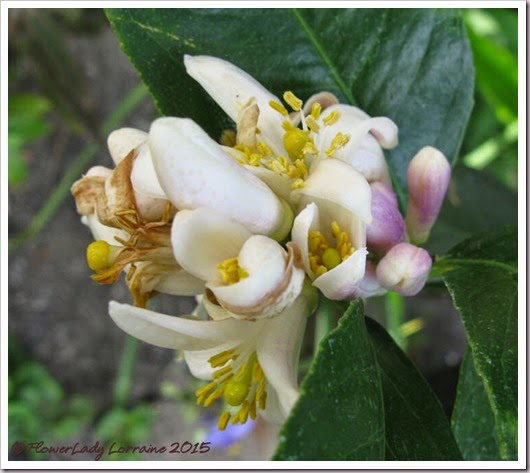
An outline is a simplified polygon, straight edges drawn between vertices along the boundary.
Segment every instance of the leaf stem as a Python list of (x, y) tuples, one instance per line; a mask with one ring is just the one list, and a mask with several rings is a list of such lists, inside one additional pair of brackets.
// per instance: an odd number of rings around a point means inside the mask
[[(23, 245), (42, 230), (55, 214), (66, 197), (69, 193), (71, 185), (82, 173), (95, 157), (99, 147), (95, 141), (90, 141), (82, 150), (69, 167), (58, 184), (42, 206), (35, 215), (28, 227), (16, 235), (10, 238), (8, 246), (10, 251)], [(107, 118), (103, 124), (101, 131), (102, 138), (124, 121), (126, 117), (146, 99), (148, 95), (148, 91), (144, 84), (140, 84), (132, 90), (118, 106), (114, 112)]]
[(404, 322), (404, 302), (403, 298), (400, 294), (393, 292), (387, 292), (385, 300), (386, 314), (387, 328), (389, 333), (400, 348), (404, 351), (406, 351), (407, 345), (407, 338), (405, 337), (401, 328)]

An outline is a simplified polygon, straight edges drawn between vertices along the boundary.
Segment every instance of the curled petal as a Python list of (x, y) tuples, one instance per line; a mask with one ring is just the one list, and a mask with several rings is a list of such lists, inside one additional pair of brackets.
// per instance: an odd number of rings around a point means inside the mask
[(371, 192), (370, 187), (364, 176), (347, 164), (337, 159), (325, 159), (316, 162), (302, 188), (293, 191), (293, 200), (304, 206), (309, 201), (327, 201), (338, 205), (357, 216), (361, 220), (366, 223), (370, 223), (372, 219), (371, 212)]
[(179, 209), (194, 209), (202, 206), (210, 208), (241, 223), (254, 233), (271, 234), (283, 225), (284, 208), (277, 196), (258, 178), (237, 163), (229, 156), (196, 124), (192, 120), (166, 117), (158, 119), (152, 124), (149, 138), (149, 142), (154, 164), (161, 186), (172, 203)]
[(184, 62), (188, 74), (196, 80), (235, 123), (240, 124), (245, 107), (254, 99), (259, 109), (259, 116), (257, 124), (260, 131), (260, 140), (264, 141), (278, 154), (284, 153), (281, 136), (277, 133), (285, 118), (270, 107), (269, 101), (279, 102), (279, 100), (250, 75), (229, 62), (218, 58), (207, 56), (194, 56), (184, 55)]
[(182, 316), (171, 316), (126, 304), (121, 304), (111, 300), (109, 304), (109, 312), (111, 317), (118, 326), (128, 334), (148, 343), (164, 348), (187, 350), (202, 350), (212, 348), (223, 344), (230, 340), (237, 340), (243, 338), (245, 334), (252, 326), (251, 322), (228, 319), (217, 321), (203, 321), (191, 320)]
[(140, 145), (137, 149), (135, 158), (131, 174), (131, 182), (135, 191), (144, 195), (159, 199), (168, 200), (159, 182), (153, 163), (149, 147), (147, 142)]
[(236, 257), (244, 243), (252, 234), (242, 225), (210, 209), (203, 207), (193, 210), (183, 210), (177, 213), (172, 224), (171, 238), (175, 259), (188, 272), (205, 281), (214, 281), (219, 279), (217, 265), (227, 259)]
[(148, 134), (140, 130), (132, 128), (121, 128), (110, 133), (107, 139), (107, 143), (109, 151), (114, 162), (117, 165), (134, 149), (147, 140)]
[(296, 245), (288, 244), (288, 254), (275, 240), (259, 235), (255, 235), (248, 239), (242, 247), (238, 257), (239, 266), (247, 272), (248, 276), (233, 285), (215, 284), (207, 285), (221, 305), (236, 316), (238, 315), (242, 318), (257, 319), (275, 315), (282, 311), (298, 297), (303, 284), (304, 274), (300, 251)]

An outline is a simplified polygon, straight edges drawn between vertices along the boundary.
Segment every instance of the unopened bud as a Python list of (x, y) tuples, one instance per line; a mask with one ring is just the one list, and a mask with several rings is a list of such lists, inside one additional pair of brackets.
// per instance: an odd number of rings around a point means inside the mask
[(440, 211), (447, 189), (450, 180), (451, 170), (449, 163), (443, 154), (433, 147), (423, 147), (410, 162), (407, 175), (409, 191), (409, 198), (407, 212), (405, 221), (410, 240), (414, 243), (419, 244), (426, 241)]
[(388, 290), (394, 291), (405, 296), (412, 296), (417, 294), (424, 286), (430, 272), (432, 265), (432, 259), (426, 250), (407, 243), (400, 243), (392, 248), (381, 260), (378, 265), (376, 273), (379, 283)]
[(398, 208), (398, 204), (396, 196), (392, 189), (387, 185), (381, 182), (376, 182), (371, 184), (372, 198), (371, 203), (372, 223), (367, 226), (367, 231), (366, 235), (368, 248), (379, 253), (384, 253), (392, 247), (405, 240), (405, 224), (402, 216)]

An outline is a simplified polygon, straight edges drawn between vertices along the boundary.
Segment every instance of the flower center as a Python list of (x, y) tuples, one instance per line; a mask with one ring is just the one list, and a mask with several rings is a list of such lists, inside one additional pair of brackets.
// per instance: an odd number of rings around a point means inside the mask
[(111, 245), (102, 240), (95, 241), (87, 246), (87, 262), (90, 268), (96, 272), (91, 278), (101, 284), (112, 284), (118, 280), (122, 271), (128, 266), (126, 279), (135, 303), (138, 307), (145, 307), (147, 302), (156, 293), (152, 289), (156, 281), (163, 276), (165, 272), (175, 269), (177, 265), (172, 252), (170, 237), (171, 204), (168, 203), (162, 219), (156, 222), (146, 222), (141, 219), (135, 209), (123, 210), (115, 213), (117, 227), (128, 233), (128, 239), (123, 239), (116, 236), (115, 240), (121, 245)]
[(355, 249), (349, 240), (349, 234), (341, 230), (337, 222), (333, 220), (331, 227), (335, 240), (335, 246), (330, 245), (324, 234), (319, 231), (310, 231), (308, 236), (309, 248), (309, 260), (311, 268), (317, 277), (336, 267), (353, 253)]
[(241, 280), (249, 276), (249, 275), (243, 268), (239, 266), (238, 257), (233, 257), (235, 258), (230, 258), (218, 264), (217, 267), (222, 280), (225, 284), (230, 285), (237, 283)]
[(230, 420), (232, 424), (240, 423), (245, 424), (249, 417), (255, 420), (257, 408), (265, 409), (267, 396), (266, 387), (266, 379), (257, 359), (256, 351), (244, 358), (236, 349), (229, 349), (211, 357), (208, 361), (212, 368), (218, 368), (213, 374), (213, 381), (196, 391), (197, 404), (207, 407), (222, 396), (229, 405), (239, 409), (227, 410), (221, 415), (218, 426), (220, 430), (224, 430)]

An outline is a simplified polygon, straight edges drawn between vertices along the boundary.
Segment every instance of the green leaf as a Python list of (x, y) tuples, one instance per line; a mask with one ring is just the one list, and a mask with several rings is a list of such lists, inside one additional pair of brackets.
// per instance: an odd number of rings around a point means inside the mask
[(299, 399), (281, 432), (278, 449), (274, 457), (275, 460), (384, 460), (384, 420), (383, 403), (379, 375), (372, 347), (366, 330), (362, 302), (351, 303), (351, 305), (339, 322), (338, 327), (329, 333), (321, 342), (309, 373), (301, 385)]
[(432, 252), (444, 255), (448, 250), (459, 242), (470, 237), (476, 232), (489, 230), (498, 226), (517, 223), (518, 216), (517, 209), (517, 194), (484, 173), (459, 165), (454, 168), (452, 180), (447, 196), (438, 219), (425, 246)]
[(355, 104), (373, 116), (388, 116), (396, 122), (400, 131), (400, 145), (388, 153), (390, 166), (400, 187), (398, 191), (403, 203), (406, 186), (406, 171), (410, 160), (423, 146), (430, 145), (441, 149), (451, 161), (455, 160), (471, 110), (474, 75), (471, 54), (463, 25), (458, 12), (442, 9), (178, 9), (107, 9), (107, 15), (124, 51), (128, 55), (152, 93), (161, 114), (190, 117), (203, 126), (215, 140), (229, 124), (225, 116), (194, 80), (186, 75), (183, 63), (183, 54), (207, 54), (229, 60), (253, 76), (278, 96), (288, 89), (304, 99), (319, 91), (328, 90), (334, 93), (344, 102)]
[(384, 329), (376, 321), (366, 318), (367, 327), (379, 366), (384, 399), (386, 440), (386, 460), (407, 461), (461, 460), (461, 455), (452, 433), (449, 422), (439, 401), (425, 380)]
[(464, 357), (460, 370), (460, 377), (457, 395), (452, 417), (452, 424), (455, 437), (465, 460), (477, 461), (482, 460), (500, 460), (496, 426), (494, 417), (482, 379), (477, 373), (474, 365), (472, 352), (468, 349)]
[(512, 460), (517, 458), (517, 270), (517, 229), (513, 226), (507, 226), (491, 232), (479, 235), (464, 242), (453, 249), (448, 255), (437, 262), (436, 267), (442, 271), (442, 276), (461, 315), (473, 355), (474, 363), (478, 376), (482, 379), (495, 420), (499, 444), (499, 452), (502, 459)]

